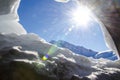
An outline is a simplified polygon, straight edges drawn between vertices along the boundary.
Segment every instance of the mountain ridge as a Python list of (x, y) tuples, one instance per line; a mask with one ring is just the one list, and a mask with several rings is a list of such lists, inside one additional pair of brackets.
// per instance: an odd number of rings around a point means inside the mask
[(50, 43), (57, 45), (59, 47), (66, 48), (70, 50), (75, 53), (83, 55), (88, 57), (92, 57), (96, 55), (98, 52), (94, 51), (90, 49), (88, 49), (82, 46), (77, 46), (66, 41), (61, 40), (55, 41), (56, 40), (51, 40)]
[(55, 41), (56, 40), (51, 40), (50, 43), (62, 48), (66, 48), (77, 54), (83, 55), (84, 56), (91, 57), (97, 59), (103, 58), (111, 60), (116, 60), (117, 58), (117, 56), (113, 53), (114, 52), (110, 50), (99, 52), (95, 51), (91, 49), (88, 49), (82, 46), (75, 45), (66, 41), (61, 40)]

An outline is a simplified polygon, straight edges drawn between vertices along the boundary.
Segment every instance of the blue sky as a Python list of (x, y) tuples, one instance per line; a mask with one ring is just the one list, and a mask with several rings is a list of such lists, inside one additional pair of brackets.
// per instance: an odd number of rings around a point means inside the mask
[(64, 40), (77, 45), (83, 46), (89, 49), (91, 49), (97, 51), (102, 51), (107, 50), (107, 48), (105, 44), (101, 30), (99, 24), (97, 22), (93, 21), (90, 22), (87, 29), (79, 29), (81, 28), (74, 29), (71, 31), (69, 31), (70, 27), (72, 27), (72, 25), (70, 21), (70, 16), (69, 18), (68, 13), (72, 7), (73, 8), (74, 8), (74, 4), (73, 2), (65, 3), (58, 3), (53, 0), (21, 0), (21, 3), (18, 11), (20, 18), (20, 22), (29, 33), (35, 33), (39, 35), (41, 37), (48, 41), (53, 40)]

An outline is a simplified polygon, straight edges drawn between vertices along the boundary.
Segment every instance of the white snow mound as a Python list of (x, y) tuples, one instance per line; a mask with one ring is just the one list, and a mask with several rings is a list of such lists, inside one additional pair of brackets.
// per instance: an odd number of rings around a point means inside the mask
[(19, 6), (20, 0), (0, 0), (0, 33), (9, 34), (11, 33), (15, 33), (20, 35), (21, 34), (26, 34), (27, 32), (26, 31), (23, 27), (18, 21), (19, 21), (19, 17), (17, 13), (17, 10)]

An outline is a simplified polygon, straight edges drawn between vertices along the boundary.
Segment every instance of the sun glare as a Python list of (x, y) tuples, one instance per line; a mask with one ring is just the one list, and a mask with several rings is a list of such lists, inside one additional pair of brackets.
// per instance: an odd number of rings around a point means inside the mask
[(81, 6), (83, 7), (78, 7), (70, 11), (72, 12), (70, 14), (72, 23), (76, 25), (75, 26), (79, 27), (80, 26), (84, 26), (84, 27), (88, 25), (88, 24), (91, 19), (91, 15), (92, 15), (90, 10), (86, 7), (85, 7)]

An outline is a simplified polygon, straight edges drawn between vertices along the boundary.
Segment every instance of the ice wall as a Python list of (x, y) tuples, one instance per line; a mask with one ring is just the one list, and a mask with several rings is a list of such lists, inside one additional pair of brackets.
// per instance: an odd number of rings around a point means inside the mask
[(0, 0), (0, 33), (6, 33), (4, 34), (15, 33), (21, 35), (22, 34), (26, 34), (27, 33), (25, 29), (23, 27), (19, 22), (19, 17), (17, 13), (18, 8), (19, 6), (20, 0)]

